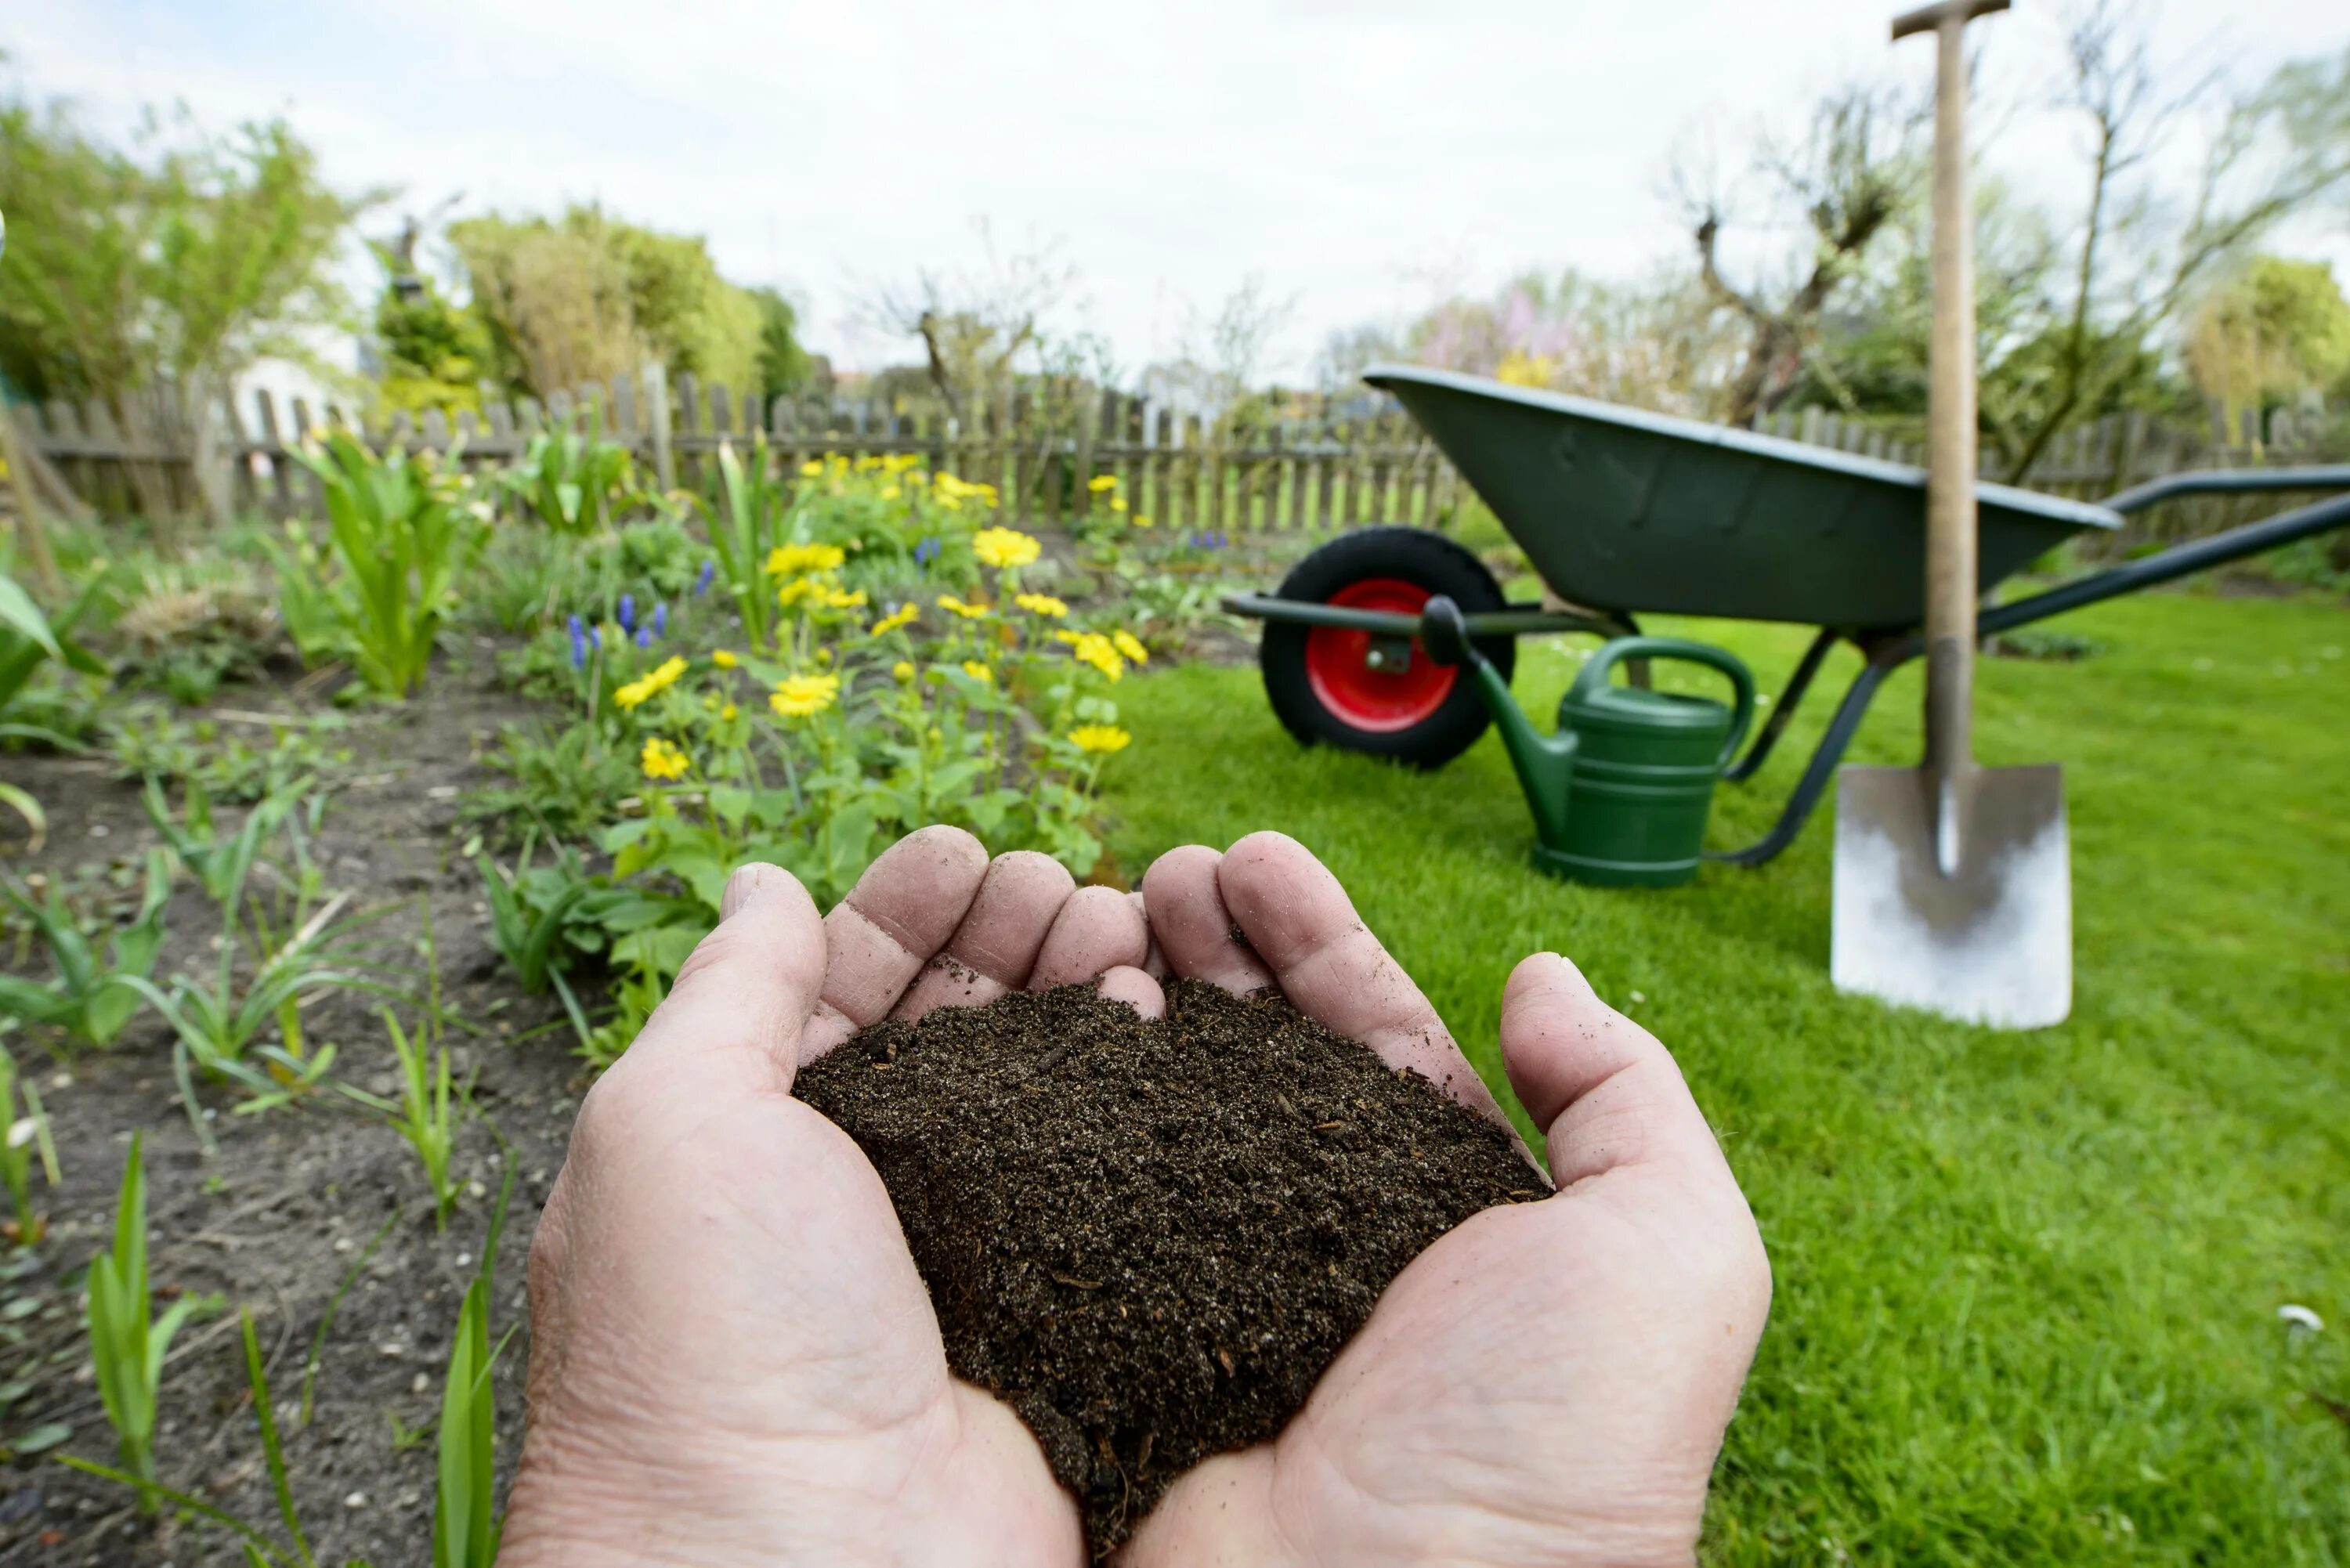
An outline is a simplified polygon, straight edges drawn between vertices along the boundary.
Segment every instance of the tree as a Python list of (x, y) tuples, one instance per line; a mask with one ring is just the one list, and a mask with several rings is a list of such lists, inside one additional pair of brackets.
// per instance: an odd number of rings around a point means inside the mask
[(700, 237), (668, 234), (625, 223), (591, 205), (571, 207), (559, 218), (508, 219), (494, 213), (450, 224), (448, 234), (469, 278), (473, 306), (490, 345), (492, 374), (515, 392), (539, 397), (637, 371), (650, 356), (671, 370), (742, 389), (754, 386), (762, 324), (760, 306), (749, 293), (723, 280)]
[(2290, 63), (2260, 89), (2220, 107), (2220, 122), (2184, 203), (2167, 200), (2158, 177), (2173, 138), (2220, 90), (2217, 77), (2206, 77), (2178, 94), (2162, 93), (2147, 38), (2146, 12), (2101, 0), (2077, 15), (2066, 36), (2070, 77), (2060, 103), (2088, 132), (2087, 194), (2068, 245), (2069, 262), (2023, 298), (2009, 337), (1985, 362), (1981, 405), (1984, 427), (2011, 483), (2021, 480), (2064, 430), (2114, 407), (2122, 389), (2144, 377), (2155, 346), (2220, 273), (2293, 214), (2350, 189), (2350, 49), (2335, 60)]
[(1874, 88), (1848, 86), (1816, 105), (1804, 135), (1791, 143), (1767, 134), (1757, 138), (1757, 153), (1741, 185), (1769, 190), (1775, 203), (1800, 210), (1811, 235), (1810, 254), (1796, 283), (1775, 303), (1761, 284), (1735, 287), (1722, 272), (1718, 245), (1729, 213), (1722, 196), (1694, 179), (1685, 161), (1673, 178), (1692, 217), (1700, 282), (1709, 297), (1746, 327), (1749, 340), (1726, 390), (1723, 416), (1730, 424), (1749, 428), (1795, 392), (1824, 314), (1840, 286), (1857, 272), (1876, 239), (1915, 199), (1920, 180), (1920, 107)]
[[(147, 426), (145, 393), (168, 388), (194, 413), (194, 467), (215, 515), (226, 506), (217, 420), (237, 376), (264, 356), (311, 358), (309, 333), (348, 321), (348, 303), (329, 267), (349, 222), (377, 196), (344, 197), (323, 182), (313, 152), (280, 120), (244, 124), (224, 137), (208, 136), (184, 116), (141, 137), (142, 159), (111, 149), (82, 131), (63, 105), (0, 104), (0, 208), (11, 215), (13, 242), (0, 256), (0, 369), (35, 395), (97, 399), (126, 431)], [(130, 465), (142, 510), (161, 521), (172, 511), (168, 491), (151, 464)]]
[(1007, 257), (998, 250), (987, 223), (974, 223), (983, 255), (981, 266), (950, 271), (920, 270), (908, 282), (880, 286), (863, 304), (859, 315), (881, 332), (920, 338), (931, 384), (950, 412), (959, 418), (1006, 397), (1019, 374), (1043, 369), (1047, 317), (1067, 301), (1076, 284), (1077, 270), (1061, 256), (1057, 243), (1039, 244)]
[(2268, 407), (2304, 391), (2324, 391), (2350, 373), (2350, 309), (2329, 264), (2262, 254), (2253, 257), (2246, 267), (2207, 297), (2195, 317), (2187, 339), (2186, 358), (2199, 389), (2220, 401), (2230, 417), (2241, 407)]
[(791, 302), (773, 288), (755, 287), (748, 291), (759, 312), (760, 323), (755, 374), (764, 403), (772, 403), (774, 399), (798, 391), (811, 378), (813, 365), (796, 336), (796, 310)]

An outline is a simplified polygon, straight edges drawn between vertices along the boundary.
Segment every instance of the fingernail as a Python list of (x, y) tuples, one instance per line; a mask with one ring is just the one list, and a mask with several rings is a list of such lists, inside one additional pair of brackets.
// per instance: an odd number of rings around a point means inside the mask
[(750, 901), (768, 867), (762, 863), (750, 863), (740, 867), (731, 875), (722, 893), (721, 921), (731, 918)]

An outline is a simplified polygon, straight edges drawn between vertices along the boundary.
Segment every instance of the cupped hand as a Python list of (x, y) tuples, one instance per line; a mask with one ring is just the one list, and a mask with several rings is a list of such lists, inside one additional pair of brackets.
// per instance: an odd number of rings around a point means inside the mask
[[(1312, 1564), (1679, 1564), (1692, 1562), (1710, 1474), (1769, 1307), (1770, 1273), (1752, 1218), (1711, 1133), (1667, 1051), (1605, 1002), (1565, 959), (1544, 952), (1517, 964), (1504, 994), (1500, 1039), (1510, 1082), (1546, 1140), (1555, 1194), (1537, 1202), (1485, 1210), (1445, 1235), (1399, 1275), (1288, 1427), (1270, 1444), (1210, 1460), (1177, 1482), (1123, 1552), (1124, 1568)], [(1485, 1115), (1501, 1115), (1423, 995), (1363, 925), (1334, 877), (1294, 840), (1260, 833), (1222, 856), (1198, 846), (1169, 853), (1145, 876), (1145, 908), (1169, 972), (1245, 992), (1274, 982), (1302, 1012), (1428, 1077)]]
[(722, 922), (695, 950), (639, 1038), (587, 1096), (531, 1251), (530, 1421), (501, 1549), (508, 1566), (837, 1562), (996, 1563), (1035, 1568), (1085, 1561), (1081, 1523), (1035, 1441), (1006, 1406), (949, 1376), (934, 1315), (880, 1179), (847, 1136), (790, 1094), (795, 1072), (870, 1023), (945, 1004), (980, 1004), (1011, 989), (1088, 981), (1155, 1017), (1164, 999), (1143, 970), (1149, 939), (1138, 899), (1100, 888), (1075, 889), (1067, 871), (1038, 854), (988, 857), (969, 834), (931, 827), (899, 841), (823, 920), (797, 880), (775, 867), (745, 867), (727, 887)]

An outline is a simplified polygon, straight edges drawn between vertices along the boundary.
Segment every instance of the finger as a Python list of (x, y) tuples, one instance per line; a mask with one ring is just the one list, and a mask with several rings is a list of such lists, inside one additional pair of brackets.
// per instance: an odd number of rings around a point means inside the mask
[(1514, 968), (1505, 988), (1500, 1030), (1504, 1063), (1513, 1086), (1534, 1123), (1545, 1130), (1552, 1179), (1562, 1190), (1578, 1180), (1627, 1166), (1661, 1161), (1728, 1173), (1719, 1145), (1671, 1055), (1653, 1036), (1602, 1002), (1577, 969), (1557, 953), (1530, 955)]
[(1097, 992), (1106, 999), (1127, 1002), (1145, 1020), (1156, 1020), (1165, 1016), (1165, 996), (1158, 981), (1143, 970), (1129, 966), (1117, 966), (1105, 971), (1097, 983)]
[(1090, 982), (1112, 968), (1123, 966), (1139, 970), (1148, 957), (1149, 933), (1146, 920), (1124, 893), (1104, 887), (1086, 887), (1073, 893), (1059, 911), (1037, 957), (1027, 989), (1040, 991), (1059, 984)]
[(718, 1105), (746, 1093), (788, 1094), (797, 1064), (799, 1041), (825, 983), (826, 930), (810, 897), (795, 877), (776, 866), (754, 863), (737, 869), (725, 887), (720, 921), (684, 961), (668, 995), (598, 1088), (619, 1080), (609, 1095), (625, 1099), (660, 1096)]
[(1278, 833), (1258, 833), (1240, 840), (1218, 863), (1215, 878), (1225, 907), (1293, 1005), (1330, 1029), (1371, 1047), (1390, 1067), (1409, 1067), (1443, 1088), (1460, 1102), (1507, 1125), (1500, 1107), (1460, 1051), (1426, 997), (1359, 919), (1338, 880), (1301, 844)]
[(1159, 857), (1144, 874), (1142, 893), (1152, 936), (1170, 974), (1215, 984), (1235, 994), (1245, 994), (1274, 983), (1274, 976), (1242, 937), (1218, 884), (1219, 852), (1195, 844), (1170, 850)]
[(941, 1005), (981, 1005), (1026, 983), (1055, 919), (1076, 888), (1069, 870), (1048, 857), (1030, 850), (1001, 855), (989, 865), (975, 898), (950, 940), (899, 1002), (894, 1015), (910, 1021)]
[[(1154, 981), (1164, 979), (1169, 972), (1164, 954), (1159, 944), (1154, 932), (1149, 937), (1146, 958), (1141, 967)], [(1126, 895), (1138, 913), (1143, 917), (1148, 930), (1148, 911), (1141, 890), (1136, 889)]]
[(931, 826), (902, 838), (879, 857), (845, 898), (824, 919), (828, 956), (821, 999), (802, 1037), (801, 1062), (811, 1063), (865, 1027), (887, 1017), (909, 986), (950, 940), (976, 898), (987, 867), (986, 852), (976, 838), (958, 828)]

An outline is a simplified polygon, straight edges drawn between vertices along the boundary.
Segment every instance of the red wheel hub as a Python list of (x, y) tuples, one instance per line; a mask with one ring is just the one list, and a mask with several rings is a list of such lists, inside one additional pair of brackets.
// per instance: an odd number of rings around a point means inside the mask
[[(1434, 714), (1451, 692), (1459, 675), (1458, 669), (1431, 662), (1417, 637), (1409, 643), (1408, 662), (1401, 667), (1376, 668), (1371, 661), (1375, 638), (1363, 630), (1315, 627), (1307, 632), (1305, 654), (1305, 671), (1313, 692), (1326, 709), (1352, 728), (1371, 732), (1395, 732), (1411, 728)], [(1428, 589), (1403, 579), (1381, 577), (1358, 580), (1331, 596), (1326, 602), (1335, 606), (1419, 616), (1432, 595)]]

